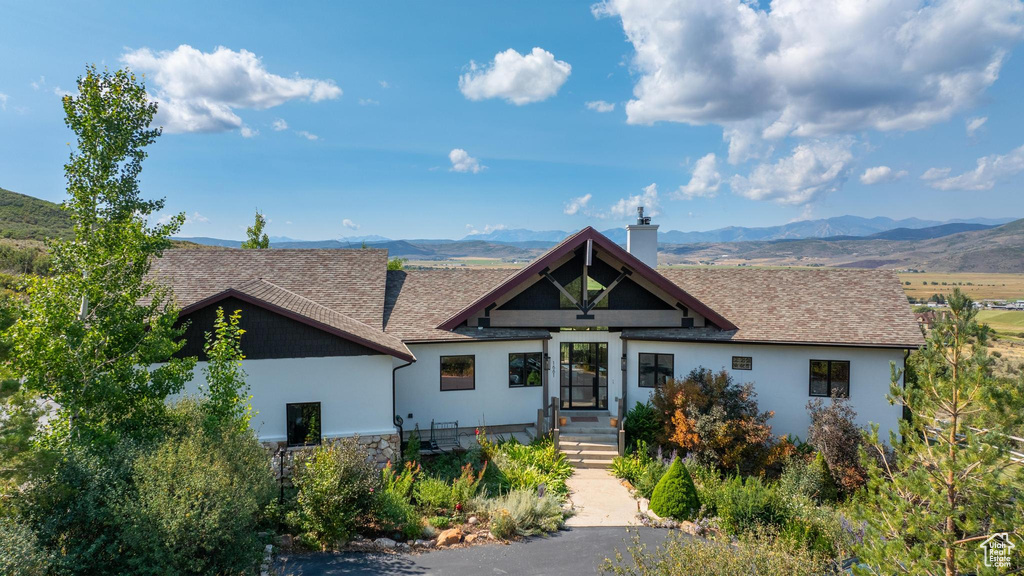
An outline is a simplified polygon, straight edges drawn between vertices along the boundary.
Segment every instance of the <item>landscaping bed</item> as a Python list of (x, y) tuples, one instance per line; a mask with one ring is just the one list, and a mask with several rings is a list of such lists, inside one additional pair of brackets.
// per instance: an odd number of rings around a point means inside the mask
[(523, 445), (514, 439), (491, 441), (481, 429), (476, 446), (468, 450), (421, 456), (418, 437), (410, 438), (401, 463), (390, 463), (379, 472), (360, 455), (354, 441), (314, 448), (296, 463), (295, 486), (276, 512), (279, 545), (286, 548), (318, 550), (363, 550), (401, 552), (513, 539), (549, 533), (561, 528), (568, 513), (565, 503), (568, 490), (564, 481), (572, 474), (572, 468), (547, 437)]

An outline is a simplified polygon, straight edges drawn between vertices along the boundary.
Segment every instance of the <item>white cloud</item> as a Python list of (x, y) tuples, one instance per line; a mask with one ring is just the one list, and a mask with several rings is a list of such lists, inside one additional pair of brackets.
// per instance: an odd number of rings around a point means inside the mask
[(248, 126), (243, 125), (240, 129), (241, 136), (245, 138), (251, 138), (257, 136), (259, 133), (259, 131)]
[(459, 78), (459, 88), (465, 97), (473, 101), (492, 98), (500, 98), (517, 105), (522, 105), (545, 100), (555, 95), (571, 74), (571, 67), (567, 62), (555, 60), (553, 54), (536, 46), (532, 52), (524, 56), (513, 49), (498, 53), (490, 64), (483, 66), (471, 61), (469, 67), (469, 71)]
[(185, 224), (204, 223), (209, 223), (209, 218), (203, 215), (196, 210), (191, 216), (186, 216)]
[(61, 98), (65, 96), (70, 96), (74, 94), (69, 91), (63, 89), (59, 86), (55, 86), (53, 90), (53, 94)]
[(243, 121), (234, 113), (235, 109), (268, 109), (292, 100), (302, 99), (314, 102), (341, 97), (342, 91), (333, 81), (305, 78), (299, 76), (285, 77), (270, 73), (255, 54), (246, 50), (235, 51), (219, 46), (213, 52), (205, 53), (184, 44), (174, 50), (157, 52), (144, 48), (125, 53), (120, 59), (135, 71), (145, 73), (150, 81), (151, 97), (160, 103), (157, 121), (169, 132), (220, 132), (240, 129)]
[(389, 82), (383, 80), (379, 81), (380, 88), (386, 89), (390, 87), (390, 86)]
[(603, 218), (611, 217), (617, 219), (622, 219), (636, 216), (638, 207), (642, 205), (645, 209), (645, 215), (654, 217), (660, 215), (660, 205), (658, 194), (657, 185), (653, 183), (642, 189), (644, 191), (640, 194), (626, 197), (621, 199), (611, 206), (607, 214), (597, 216)]
[(467, 224), (468, 234), (472, 235), (483, 234), (488, 234), (495, 231), (505, 230), (508, 227), (505, 224), (485, 225), (482, 230), (476, 228), (476, 227)]
[(592, 194), (589, 193), (582, 196), (573, 198), (565, 205), (563, 212), (567, 215), (574, 215), (585, 209), (592, 198)]
[(1018, 0), (894, 0), (883, 2), (847, 2), (843, 0), (774, 0), (765, 11), (749, 0), (606, 0), (592, 8), (596, 16), (617, 16), (635, 51), (631, 64), (638, 74), (633, 97), (625, 106), (629, 123), (648, 124), (661, 121), (720, 125), (726, 129), (750, 120), (761, 127), (763, 138), (814, 137), (870, 128), (886, 131), (919, 129), (940, 122), (973, 105), (998, 76), (1010, 50), (1024, 38), (1024, 5)]
[(929, 181), (928, 186), (940, 190), (982, 191), (991, 189), (999, 182), (1008, 180), (1024, 171), (1024, 145), (1004, 155), (991, 155), (979, 158), (975, 169), (956, 176), (949, 177), (950, 169), (931, 169), (922, 177)]
[(6, 107), (8, 99), (9, 98), (7, 94), (1, 93), (0, 94), (0, 110), (2, 110), (6, 111)]
[(615, 103), (610, 103), (606, 101), (600, 100), (595, 101), (589, 101), (585, 103), (587, 109), (601, 113), (605, 113), (612, 112), (615, 107)]
[(45, 76), (39, 76), (39, 80), (30, 82), (30, 86), (35, 90), (38, 90), (45, 86), (46, 84)]
[(968, 137), (974, 137), (976, 133), (987, 121), (988, 117), (975, 117), (969, 118), (966, 122), (966, 132)]
[(780, 159), (774, 164), (763, 163), (756, 166), (748, 176), (733, 176), (730, 182), (732, 190), (739, 195), (756, 200), (770, 200), (784, 204), (801, 205), (809, 203), (822, 195), (840, 188), (849, 175), (849, 164), (852, 159), (851, 140), (845, 139), (835, 142), (817, 141), (796, 146), (790, 156)]
[(360, 106), (376, 106), (380, 104), (380, 102), (376, 100), (367, 98), (361, 98), (358, 102)]
[(675, 196), (679, 198), (692, 199), (698, 197), (706, 197), (711, 198), (716, 196), (722, 182), (722, 178), (717, 169), (717, 159), (715, 153), (709, 153), (696, 162), (693, 169), (690, 182), (677, 190)]
[(451, 171), (463, 173), (479, 173), (487, 167), (479, 163), (478, 159), (470, 156), (464, 149), (456, 148), (449, 153), (449, 158), (452, 164)]
[(859, 177), (860, 182), (866, 185), (871, 185), (898, 180), (907, 176), (908, 172), (904, 170), (894, 172), (889, 166), (884, 166), (868, 167), (863, 174)]
[(296, 134), (308, 140), (313, 141), (319, 140), (319, 136), (308, 131), (303, 130), (299, 131), (296, 131)]
[(360, 225), (355, 223), (352, 219), (345, 218), (342, 222), (343, 227), (353, 230), (358, 230), (360, 227)]
[(279, 118), (274, 120), (272, 124), (272, 129), (275, 131), (283, 131), (288, 129), (288, 123), (283, 119)]
[(922, 174), (921, 179), (926, 180), (936, 180), (934, 179), (944, 178), (950, 174), (951, 170), (949, 167), (943, 168), (937, 168), (933, 167), (928, 169)]

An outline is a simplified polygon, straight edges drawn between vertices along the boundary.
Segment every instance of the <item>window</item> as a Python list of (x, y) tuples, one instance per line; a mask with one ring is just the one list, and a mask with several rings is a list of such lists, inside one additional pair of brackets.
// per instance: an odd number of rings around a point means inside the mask
[(542, 383), (542, 353), (539, 352), (535, 353), (509, 353), (509, 387), (529, 387), (540, 386)]
[(475, 389), (475, 355), (460, 355), (458, 356), (440, 356), (440, 391), (471, 390)]
[(674, 356), (670, 354), (639, 353), (639, 386), (651, 388), (662, 386), (666, 380), (672, 378), (674, 374)]
[(810, 360), (810, 387), (809, 392), (810, 396), (848, 398), (850, 383), (850, 361)]
[[(565, 285), (565, 289), (582, 305), (583, 294), (582, 291), (582, 275), (574, 280)], [(587, 299), (592, 302), (599, 294), (605, 290), (605, 286), (596, 280), (588, 277), (588, 294)], [(572, 304), (566, 296), (560, 292), (560, 309), (576, 309), (576, 306)], [(608, 308), (608, 298), (606, 297), (595, 306), (599, 309)]]
[(732, 369), (737, 370), (752, 370), (752, 357), (736, 356), (732, 356)]
[(286, 404), (287, 432), (287, 446), (307, 446), (321, 444), (321, 405), (318, 401), (310, 403)]

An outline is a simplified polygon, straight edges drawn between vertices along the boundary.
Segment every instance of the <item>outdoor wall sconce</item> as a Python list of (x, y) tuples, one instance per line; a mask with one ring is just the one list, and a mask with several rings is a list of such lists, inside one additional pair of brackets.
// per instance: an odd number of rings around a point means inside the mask
[(627, 369), (627, 358), (625, 354), (622, 354), (621, 359), (621, 370), (624, 371)]
[(549, 354), (545, 353), (544, 356), (544, 369), (549, 371), (551, 367), (551, 363)]

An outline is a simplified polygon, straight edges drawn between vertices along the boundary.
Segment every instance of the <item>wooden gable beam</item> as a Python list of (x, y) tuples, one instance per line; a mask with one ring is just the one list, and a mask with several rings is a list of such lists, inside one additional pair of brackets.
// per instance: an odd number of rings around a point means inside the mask
[[(625, 268), (622, 268), (618, 277), (608, 286), (601, 293), (597, 295), (593, 301), (589, 303), (587, 309), (583, 311), (586, 314), (595, 307), (624, 279), (632, 273)], [(583, 290), (585, 294), (588, 290)]]

